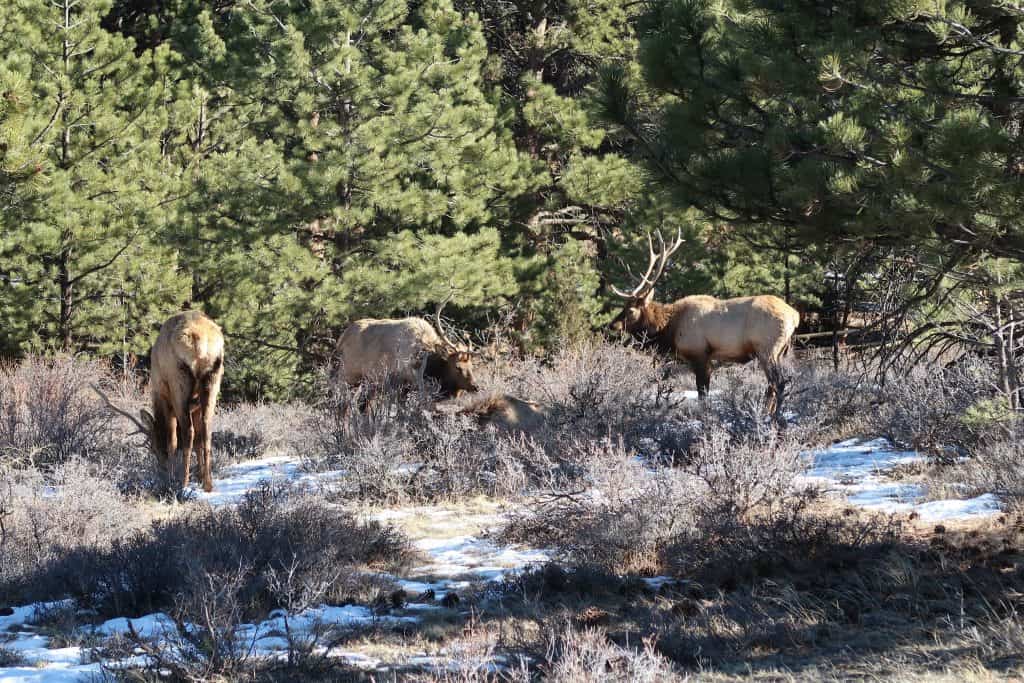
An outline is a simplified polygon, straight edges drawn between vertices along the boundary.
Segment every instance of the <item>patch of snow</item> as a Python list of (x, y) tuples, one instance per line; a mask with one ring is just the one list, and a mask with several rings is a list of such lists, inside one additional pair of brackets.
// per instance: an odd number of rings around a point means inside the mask
[(31, 666), (0, 668), (0, 683), (67, 683), (96, 680), (103, 672), (99, 663), (83, 665), (49, 664), (42, 666)]
[(49, 638), (35, 633), (31, 623), (50, 610), (66, 608), (74, 604), (70, 601), (57, 601), (14, 607), (11, 615), (0, 617), (0, 632), (8, 634), (13, 639), (0, 642), (0, 647), (15, 652), (24, 659), (25, 664), (20, 666), (0, 668), (0, 683), (60, 683), (92, 679), (102, 672), (99, 664), (83, 664), (83, 650), (78, 647), (48, 648)]
[(820, 486), (827, 491), (845, 498), (851, 504), (865, 509), (888, 513), (915, 513), (924, 521), (952, 520), (988, 516), (1001, 511), (998, 497), (990, 493), (966, 500), (939, 500), (922, 502), (928, 493), (926, 487), (920, 484), (893, 482), (885, 477), (885, 471), (897, 465), (924, 462), (925, 458), (917, 452), (896, 449), (885, 439), (862, 440), (852, 439), (834, 445), (824, 450), (805, 454), (808, 468), (801, 480), (806, 483)]
[(175, 632), (176, 627), (173, 621), (167, 614), (157, 613), (133, 619), (119, 618), (109, 620), (94, 628), (95, 633), (106, 636), (127, 635), (133, 630), (141, 637), (147, 639), (158, 639)]
[(224, 468), (218, 478), (213, 480), (213, 490), (208, 493), (194, 488), (190, 489), (190, 497), (208, 502), (212, 506), (234, 505), (239, 503), (247, 493), (255, 489), (265, 482), (292, 482), (299, 486), (314, 489), (327, 485), (345, 475), (345, 471), (311, 472), (303, 472), (301, 459), (287, 456), (270, 456), (261, 459), (235, 464)]
[(806, 474), (808, 478), (841, 482), (851, 480), (860, 480), (875, 475), (878, 471), (901, 464), (920, 462), (924, 459), (917, 452), (894, 450), (886, 439), (877, 439), (866, 441), (852, 439), (833, 445), (827, 449), (809, 454), (811, 465)]

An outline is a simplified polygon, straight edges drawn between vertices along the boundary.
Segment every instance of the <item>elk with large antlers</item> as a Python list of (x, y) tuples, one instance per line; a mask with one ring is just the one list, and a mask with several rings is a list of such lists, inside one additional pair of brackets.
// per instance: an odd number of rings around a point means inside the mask
[(437, 383), (442, 397), (458, 396), (464, 391), (474, 392), (478, 390), (473, 371), (472, 355), (468, 349), (454, 343), (445, 335), (441, 320), (441, 312), (447, 300), (438, 307), (435, 317), (437, 330), (424, 318), (412, 317), (400, 319), (363, 319), (353, 322), (339, 338), (335, 355), (340, 360), (343, 379), (352, 387), (372, 377), (389, 374), (405, 385), (415, 386), (421, 377), (429, 378)]
[(782, 361), (790, 347), (792, 336), (799, 323), (799, 313), (780, 298), (770, 295), (743, 297), (723, 300), (704, 295), (687, 296), (672, 303), (664, 304), (653, 301), (654, 289), (670, 258), (684, 243), (679, 232), (668, 246), (659, 231), (657, 236), (660, 249), (656, 252), (652, 238), (648, 233), (649, 266), (637, 286), (627, 293), (612, 286), (613, 293), (626, 300), (625, 307), (610, 325), (612, 330), (628, 332), (642, 342), (688, 362), (694, 371), (699, 396), (704, 399), (709, 391), (712, 361), (746, 362), (756, 357), (768, 380), (769, 386), (765, 397), (768, 410), (777, 417), (786, 382)]
[(224, 340), (220, 327), (200, 311), (186, 311), (174, 315), (163, 324), (150, 353), (151, 374), (150, 378), (151, 410), (140, 409), (141, 420), (114, 405), (102, 391), (95, 389), (111, 409), (132, 421), (140, 433), (144, 435), (162, 470), (166, 471), (169, 482), (179, 481), (183, 489), (188, 486), (191, 454), (194, 448), (201, 473), (203, 490), (212, 491), (212, 420), (223, 374)]

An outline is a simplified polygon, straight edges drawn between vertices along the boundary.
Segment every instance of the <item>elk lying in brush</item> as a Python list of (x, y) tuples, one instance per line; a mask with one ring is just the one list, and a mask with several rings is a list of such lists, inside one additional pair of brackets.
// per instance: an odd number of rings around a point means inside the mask
[(503, 394), (488, 396), (473, 402), (459, 410), (459, 414), (475, 417), (481, 426), (492, 425), (499, 430), (510, 432), (522, 432), (533, 434), (543, 429), (550, 416), (550, 409), (538, 403)]
[(628, 293), (612, 287), (613, 292), (626, 300), (625, 307), (610, 325), (612, 330), (628, 332), (643, 343), (687, 361), (694, 371), (699, 397), (705, 398), (709, 390), (712, 361), (746, 362), (756, 357), (768, 380), (769, 386), (765, 397), (767, 409), (777, 417), (787, 381), (782, 362), (790, 347), (792, 336), (799, 323), (799, 313), (778, 297), (766, 295), (735, 298), (722, 300), (706, 295), (687, 296), (667, 305), (653, 301), (654, 287), (663, 273), (669, 259), (684, 242), (678, 233), (674, 242), (667, 247), (659, 231), (660, 252), (655, 251), (653, 241), (648, 233), (649, 265), (639, 284)]
[(471, 352), (452, 343), (442, 330), (439, 307), (436, 315), (437, 331), (428, 321), (418, 317), (399, 319), (363, 319), (353, 322), (339, 338), (335, 355), (340, 360), (343, 379), (352, 387), (372, 378), (387, 375), (407, 386), (416, 386), (423, 377), (437, 382), (442, 397), (456, 397), (464, 391), (476, 392), (478, 388), (474, 376)]
[(151, 411), (144, 409), (140, 411), (141, 420), (113, 405), (105, 395), (97, 390), (110, 408), (133, 422), (140, 432), (146, 436), (151, 449), (170, 482), (176, 481), (176, 468), (182, 488), (188, 486), (191, 454), (195, 448), (204, 491), (212, 491), (212, 421), (223, 372), (224, 339), (220, 327), (199, 311), (186, 311), (174, 315), (163, 324), (150, 355)]

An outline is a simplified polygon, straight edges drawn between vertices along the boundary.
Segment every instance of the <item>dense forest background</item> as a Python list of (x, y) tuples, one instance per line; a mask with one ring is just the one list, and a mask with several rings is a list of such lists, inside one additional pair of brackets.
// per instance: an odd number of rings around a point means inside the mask
[(658, 295), (777, 293), (804, 311), (807, 324), (844, 325), (852, 314), (870, 314), (916, 341), (965, 345), (1015, 354), (1024, 250), (1024, 9), (1003, 1), (541, 0), (12, 0), (0, 14), (0, 355), (78, 351), (123, 363), (146, 353), (162, 320), (185, 305), (203, 309), (223, 325), (231, 351), (225, 389), (233, 396), (281, 398), (303, 394), (349, 319), (426, 313), (451, 296), (446, 314), (467, 330), (502, 324), (522, 351), (539, 353), (585, 338), (607, 321), (616, 303), (606, 290), (646, 260), (645, 231), (681, 229), (687, 239)]

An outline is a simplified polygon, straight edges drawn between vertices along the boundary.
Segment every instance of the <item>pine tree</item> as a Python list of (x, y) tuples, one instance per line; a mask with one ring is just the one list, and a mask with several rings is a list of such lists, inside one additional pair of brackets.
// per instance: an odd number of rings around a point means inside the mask
[[(25, 0), (8, 5), (0, 38), (0, 70), (25, 84), (28, 91), (22, 114), (23, 138), (32, 141), (42, 171), (28, 200), (20, 209), (17, 222), (3, 225), (0, 252), (7, 274), (0, 286), (0, 308), (3, 312), (7, 350), (24, 348), (24, 344), (55, 345), (68, 352), (84, 345), (103, 349), (132, 335), (140, 345), (150, 336), (150, 321), (134, 320), (122, 325), (110, 325), (113, 320), (123, 320), (127, 299), (142, 296), (130, 308), (139, 315), (152, 311), (152, 296), (168, 305), (182, 294), (175, 285), (174, 252), (155, 246), (177, 184), (173, 168), (164, 162), (162, 151), (166, 121), (163, 104), (170, 94), (165, 54), (161, 51), (134, 53), (132, 41), (104, 31), (99, 24), (110, 8), (110, 2), (88, 0), (41, 3)], [(141, 288), (127, 285), (130, 280), (146, 283)]]
[(1017, 209), (1024, 189), (1021, 147), (1022, 20), (1018, 10), (1003, 3), (865, 2), (813, 3), (725, 2), (666, 0), (655, 3), (641, 26), (641, 55), (647, 82), (657, 96), (651, 108), (632, 106), (629, 87), (620, 87), (609, 110), (647, 151), (651, 168), (671, 187), (682, 204), (699, 207), (706, 215), (757, 231), (768, 225), (790, 230), (796, 239), (819, 244), (865, 239), (889, 246), (913, 244), (959, 254), (988, 250), (1008, 255), (1024, 255), (1024, 240)]

